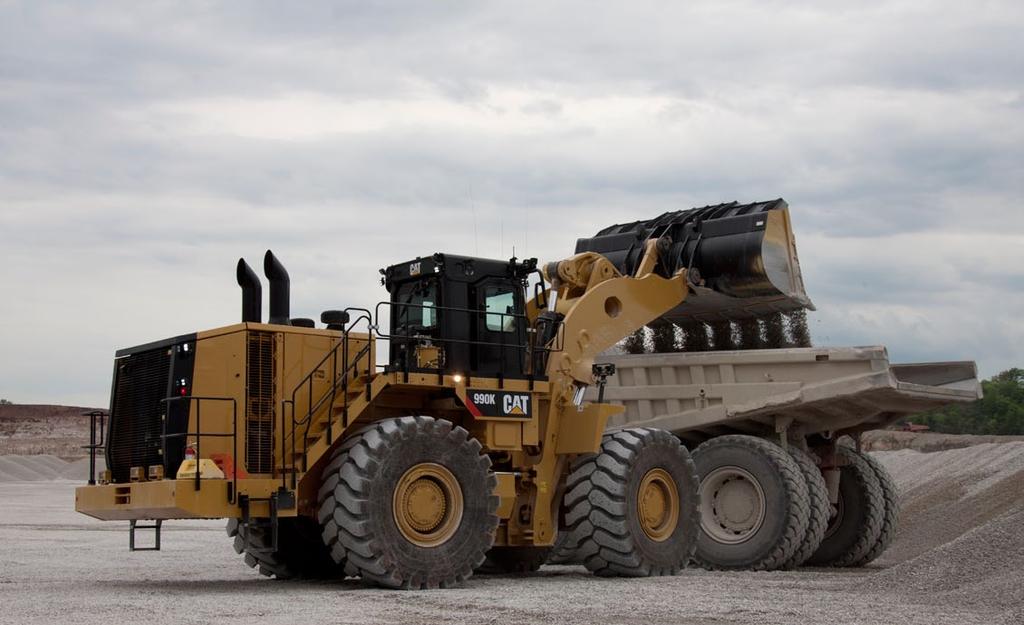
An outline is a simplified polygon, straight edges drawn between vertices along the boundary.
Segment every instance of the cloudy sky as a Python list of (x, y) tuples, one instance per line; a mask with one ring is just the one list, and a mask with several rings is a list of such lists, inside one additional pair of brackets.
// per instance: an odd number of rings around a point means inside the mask
[(711, 203), (786, 198), (792, 210), (808, 290), (820, 310), (811, 319), (816, 343), (836, 345), (886, 344), (894, 361), (976, 359), (985, 377), (1024, 361), (1024, 2), (788, 2), (725, 0), (706, 2), (364, 2), (240, 3), (186, 2), (106, 4), (0, 0), (0, 397), (20, 402), (106, 405), (114, 349), (235, 321), (240, 313), (233, 263), (242, 255), (256, 266), (264, 249), (273, 248), (292, 274), (293, 314), (314, 317), (324, 308), (371, 304), (383, 298), (377, 268), (435, 250), (498, 257), (529, 255), (551, 260), (572, 254), (575, 239), (610, 224)]

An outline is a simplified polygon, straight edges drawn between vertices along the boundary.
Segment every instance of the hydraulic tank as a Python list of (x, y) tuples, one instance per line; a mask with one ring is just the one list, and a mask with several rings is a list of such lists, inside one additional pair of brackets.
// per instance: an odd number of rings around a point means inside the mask
[(658, 239), (660, 261), (656, 271), (667, 278), (685, 267), (690, 275), (692, 294), (682, 304), (665, 315), (664, 319), (680, 324), (696, 321), (740, 320), (803, 309), (813, 309), (813, 305), (805, 292), (786, 201), (779, 199), (765, 202), (742, 204), (735, 202), (666, 213), (654, 219), (610, 226), (591, 238), (577, 239), (576, 253), (595, 251), (610, 259), (624, 275), (633, 275), (641, 260), (646, 240)]

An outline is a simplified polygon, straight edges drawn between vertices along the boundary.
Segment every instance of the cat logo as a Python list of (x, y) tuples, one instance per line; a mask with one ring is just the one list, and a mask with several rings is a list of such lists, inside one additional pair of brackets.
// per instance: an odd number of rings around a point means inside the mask
[(527, 415), (529, 404), (529, 396), (525, 395), (518, 395), (506, 394), (503, 399), (503, 410), (506, 415)]
[(421, 262), (415, 262), (410, 264), (409, 268), (409, 272), (410, 276), (417, 276), (421, 274)]
[(531, 410), (531, 396), (527, 393), (517, 393), (501, 391), (486, 391), (472, 390), (467, 392), (466, 406), (474, 417), (517, 418), (529, 418)]

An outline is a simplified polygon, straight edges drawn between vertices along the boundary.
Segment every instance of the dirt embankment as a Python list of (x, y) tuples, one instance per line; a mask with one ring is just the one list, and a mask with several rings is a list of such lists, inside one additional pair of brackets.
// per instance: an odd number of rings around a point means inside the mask
[(1015, 441), (1024, 441), (1024, 436), (967, 435), (949, 434), (934, 432), (912, 432), (888, 430), (877, 430), (866, 432), (862, 436), (862, 444), (867, 451), (889, 451), (905, 449), (911, 449), (922, 452), (932, 452), (963, 448), (986, 443), (1003, 443)]
[(0, 406), (0, 455), (50, 455), (70, 460), (84, 457), (88, 452), (81, 447), (89, 442), (89, 418), (83, 414), (97, 409), (93, 408), (46, 405), (6, 404)]

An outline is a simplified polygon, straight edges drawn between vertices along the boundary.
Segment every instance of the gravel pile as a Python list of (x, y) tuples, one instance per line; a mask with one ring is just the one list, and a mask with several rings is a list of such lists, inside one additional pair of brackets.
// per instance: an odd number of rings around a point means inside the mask
[[(88, 458), (69, 462), (58, 457), (50, 455), (23, 456), (19, 455), (0, 456), (0, 482), (50, 481), (51, 480), (80, 480), (84, 482), (87, 478), (89, 462)], [(101, 470), (103, 462), (101, 458), (97, 458), (97, 470)]]
[(1004, 623), (1024, 623), (1024, 582), (1020, 576), (1024, 566), (1024, 442), (1010, 442), (928, 453), (907, 450), (875, 453), (893, 474), (901, 491), (903, 510), (898, 537), (894, 544), (878, 563), (890, 566), (869, 578), (863, 586), (874, 593), (888, 589), (949, 606), (1003, 610)]

